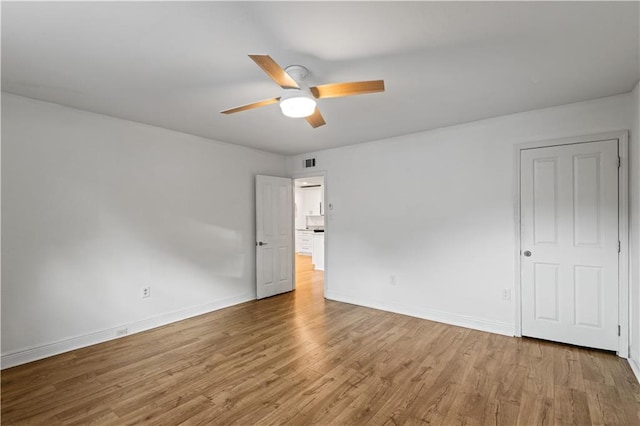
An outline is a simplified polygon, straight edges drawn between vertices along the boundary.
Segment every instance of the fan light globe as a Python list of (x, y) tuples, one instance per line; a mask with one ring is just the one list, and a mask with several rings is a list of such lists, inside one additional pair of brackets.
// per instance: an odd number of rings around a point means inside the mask
[(315, 100), (303, 93), (298, 93), (295, 95), (290, 97), (286, 97), (281, 100), (279, 104), (283, 114), (287, 117), (298, 118), (308, 117), (314, 113), (316, 106)]

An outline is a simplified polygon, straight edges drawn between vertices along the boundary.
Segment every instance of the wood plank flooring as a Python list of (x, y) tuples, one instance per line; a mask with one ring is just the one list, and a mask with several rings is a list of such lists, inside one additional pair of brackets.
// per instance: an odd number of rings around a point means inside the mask
[(2, 424), (110, 424), (117, 425), (236, 424), (240, 425), (299, 424), (361, 424), (510, 425), (595, 424), (640, 425), (640, 388), (626, 362), (613, 354), (531, 339), (518, 339), (466, 329), (323, 299), (322, 272), (307, 268), (298, 274), (298, 289), (292, 293), (239, 305), (145, 332), (2, 371)]

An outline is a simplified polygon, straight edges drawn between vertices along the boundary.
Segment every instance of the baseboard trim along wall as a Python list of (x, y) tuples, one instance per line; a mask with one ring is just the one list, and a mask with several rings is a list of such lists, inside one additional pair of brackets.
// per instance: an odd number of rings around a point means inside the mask
[(438, 322), (502, 335), (511, 336), (515, 336), (515, 328), (514, 324), (505, 323), (476, 318), (447, 312), (429, 309), (423, 309), (417, 310), (400, 304), (371, 300), (366, 300), (332, 292), (327, 292), (325, 296), (327, 299), (396, 313)]
[[(60, 354), (66, 352), (115, 339), (155, 328), (238, 304), (256, 299), (254, 295), (245, 294), (238, 296), (219, 300), (202, 305), (164, 314), (136, 322), (122, 325), (93, 333), (75, 337), (10, 353), (1, 354), (0, 366), (4, 369)], [(118, 335), (125, 328), (126, 334)]]

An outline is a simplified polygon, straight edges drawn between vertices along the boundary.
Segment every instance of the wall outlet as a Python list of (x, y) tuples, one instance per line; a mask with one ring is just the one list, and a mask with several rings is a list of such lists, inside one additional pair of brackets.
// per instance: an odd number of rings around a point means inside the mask
[(505, 300), (511, 300), (511, 289), (503, 289), (502, 292), (502, 299)]
[(397, 285), (397, 279), (396, 275), (390, 275), (390, 285), (394, 286)]
[(116, 336), (123, 336), (128, 334), (128, 328), (124, 328), (116, 330)]
[(142, 298), (149, 298), (151, 295), (150, 290), (150, 286), (149, 286), (142, 288)]

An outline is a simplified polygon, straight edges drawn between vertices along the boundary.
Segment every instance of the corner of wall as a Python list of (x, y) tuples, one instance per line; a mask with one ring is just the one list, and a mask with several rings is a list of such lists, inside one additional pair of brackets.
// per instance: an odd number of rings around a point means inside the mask
[(630, 253), (629, 271), (630, 287), (630, 354), (629, 363), (638, 381), (640, 382), (640, 218), (640, 110), (640, 80), (631, 93), (632, 104), (631, 109), (631, 126), (629, 146), (630, 168), (630, 185), (629, 189), (630, 211), (629, 237)]

